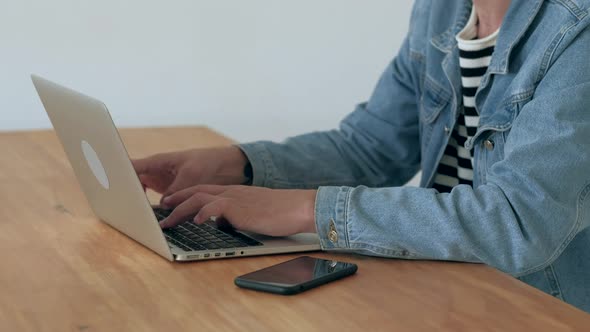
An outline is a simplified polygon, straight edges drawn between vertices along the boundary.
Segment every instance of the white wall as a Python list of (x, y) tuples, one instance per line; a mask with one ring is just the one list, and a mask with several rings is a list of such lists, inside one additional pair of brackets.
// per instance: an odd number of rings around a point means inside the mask
[(240, 0), (217, 1), (189, 0), (162, 1), (148, 0), (1, 0), (0, 17), (0, 130), (51, 127), (30, 82), (29, 73), (36, 73), (103, 100), (109, 107), (117, 126), (208, 125), (240, 141), (263, 139), (279, 140), (299, 133), (336, 127), (340, 119), (353, 109), (355, 104), (368, 98), (380, 73), (395, 54), (407, 30), (411, 1), (380, 0), (362, 1), (342, 0), (300, 1)]

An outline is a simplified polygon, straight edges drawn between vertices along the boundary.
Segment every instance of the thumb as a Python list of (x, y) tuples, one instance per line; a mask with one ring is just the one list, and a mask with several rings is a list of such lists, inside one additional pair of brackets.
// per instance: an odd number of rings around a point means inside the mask
[(140, 173), (138, 177), (144, 191), (144, 193), (147, 189), (147, 185), (146, 182), (148, 182), (148, 180), (145, 175), (141, 174)]
[(136, 159), (131, 159), (131, 162), (137, 174), (143, 174), (148, 172), (150, 167), (151, 162), (149, 156), (148, 158)]
[(137, 159), (131, 159), (131, 163), (137, 174), (145, 174), (156, 173), (160, 172), (163, 166), (161, 157), (158, 155), (154, 155), (149, 157)]
[(168, 187), (164, 193), (162, 194), (162, 198), (164, 198), (173, 194), (187, 187), (187, 185), (180, 176), (176, 176), (172, 182)]

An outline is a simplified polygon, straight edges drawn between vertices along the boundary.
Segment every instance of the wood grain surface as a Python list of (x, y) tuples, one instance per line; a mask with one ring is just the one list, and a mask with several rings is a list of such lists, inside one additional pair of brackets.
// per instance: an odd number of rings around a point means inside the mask
[[(363, 331), (590, 331), (590, 315), (486, 266), (474, 264), (384, 259), (354, 255), (315, 253), (311, 255), (357, 263), (359, 268), (356, 275), (295, 296), (286, 297), (239, 289), (233, 285), (233, 277), (289, 259), (298, 255), (281, 255), (186, 263), (170, 263), (97, 219), (92, 213), (79, 187), (59, 142), (52, 130), (0, 133), (0, 297), (0, 331)], [(180, 149), (231, 144), (231, 140), (204, 127), (121, 129), (122, 137), (132, 157)]]

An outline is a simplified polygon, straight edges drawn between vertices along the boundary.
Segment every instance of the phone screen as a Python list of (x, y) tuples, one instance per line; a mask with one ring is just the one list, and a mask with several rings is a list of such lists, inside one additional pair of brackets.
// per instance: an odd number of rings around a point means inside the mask
[(295, 259), (259, 270), (239, 277), (242, 280), (251, 282), (269, 284), (288, 287), (307, 283), (313, 280), (316, 280), (332, 274), (341, 274), (343, 270), (350, 270), (354, 267), (356, 271), (356, 265), (349, 263), (320, 259), (307, 256), (303, 256)]

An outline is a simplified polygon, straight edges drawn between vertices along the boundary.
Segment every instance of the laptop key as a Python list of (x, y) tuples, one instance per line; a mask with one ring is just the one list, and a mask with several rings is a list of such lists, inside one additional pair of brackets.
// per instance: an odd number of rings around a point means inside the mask
[(181, 241), (184, 245), (192, 249), (193, 250), (200, 250), (204, 249), (204, 247), (197, 243), (192, 241), (184, 240), (185, 241)]
[(244, 247), (258, 245), (263, 245), (257, 241), (230, 228), (218, 229), (216, 225), (207, 223), (199, 225), (190, 222), (186, 222), (176, 227), (163, 230), (166, 236), (174, 239), (177, 242), (171, 242), (184, 250), (203, 250), (210, 249), (231, 248)]
[(193, 242), (188, 245), (191, 249), (196, 250), (201, 250), (206, 249), (205, 247)]
[(169, 243), (170, 242), (176, 246), (186, 251), (190, 251), (193, 249), (191, 249), (187, 246), (181, 243), (180, 242), (173, 239), (169, 239)]

